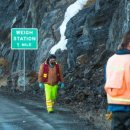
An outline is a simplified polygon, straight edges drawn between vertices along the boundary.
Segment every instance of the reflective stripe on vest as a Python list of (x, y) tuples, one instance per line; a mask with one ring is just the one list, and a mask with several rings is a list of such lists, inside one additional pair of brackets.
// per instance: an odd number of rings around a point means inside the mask
[(43, 82), (47, 82), (49, 69), (48, 64), (44, 64), (43, 71)]
[(130, 105), (130, 99), (120, 98), (116, 97), (112, 97), (109, 95), (107, 95), (108, 99), (108, 103), (113, 104), (117, 103), (115, 104), (121, 104)]

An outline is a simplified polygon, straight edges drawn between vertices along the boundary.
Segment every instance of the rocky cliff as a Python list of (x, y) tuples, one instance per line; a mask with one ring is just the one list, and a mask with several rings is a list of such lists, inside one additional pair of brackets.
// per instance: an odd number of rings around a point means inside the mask
[[(106, 107), (106, 97), (104, 93), (103, 87), (104, 83), (104, 66), (109, 56), (114, 53), (119, 43), (121, 42), (123, 34), (129, 30), (130, 24), (130, 0), (98, 0), (95, 2), (92, 1), (87, 5), (76, 15), (68, 22), (67, 27), (65, 34), (68, 40), (67, 45), (67, 50), (62, 51), (57, 49), (56, 55), (58, 58), (59, 63), (61, 63), (65, 79), (65, 88), (64, 92), (60, 94), (59, 102), (63, 102), (66, 104), (70, 104), (77, 107), (83, 111), (87, 111), (95, 109), (97, 110), (102, 109)], [(38, 28), (39, 32), (39, 47), (37, 51), (26, 51), (26, 77), (28, 80), (29, 84), (26, 84), (27, 90), (32, 91), (31, 85), (36, 90), (37, 83), (36, 78), (39, 66), (46, 58), (51, 48), (59, 41), (60, 37), (59, 27), (63, 20), (65, 12), (68, 6), (74, 2), (74, 0), (27, 0), (29, 1), (21, 0), (0, 0), (0, 57), (5, 60), (6, 64), (3, 64), (3, 60), (1, 60), (0, 65), (0, 75), (9, 75), (6, 77), (11, 77), (11, 82), (14, 81), (14, 88), (19, 85), (15, 79), (19, 79), (23, 69), (23, 51), (14, 51), (10, 49), (10, 29), (14, 27), (34, 27)], [(11, 87), (10, 85), (7, 86)]]
[[(58, 41), (60, 37), (59, 28), (60, 25), (63, 20), (64, 14), (66, 9), (73, 1), (74, 0), (70, 1), (58, 0), (60, 1), (54, 0), (38, 0), (40, 1), (32, 0), (27, 1), (23, 0), (7, 0), (5, 1), (0, 1), (0, 22), (1, 20), (0, 27), (0, 57), (5, 59), (5, 61), (8, 61), (9, 75), (11, 75), (11, 79), (9, 77), (9, 81), (10, 81), (10, 79), (12, 83), (12, 78), (15, 79), (15, 80), (20, 78), (20, 81), (23, 82), (23, 76), (24, 70), (23, 72), (24, 66), (24, 52), (22, 51), (17, 51), (11, 50), (11, 43), (10, 38), (11, 28), (17, 28), (15, 27), (22, 28), (30, 28), (34, 27), (38, 28), (39, 32), (39, 47), (37, 51), (26, 51), (26, 57), (25, 61), (27, 76), (29, 71), (29, 75), (33, 73), (34, 78), (37, 74), (39, 67), (39, 66), (45, 59), (51, 47)], [(30, 79), (27, 78), (26, 86)], [(19, 84), (16, 80), (15, 85)], [(24, 84), (19, 83), (22, 87)], [(1, 62), (1, 66), (3, 66), (2, 64)], [(1, 73), (3, 72), (5, 71), (1, 71)]]

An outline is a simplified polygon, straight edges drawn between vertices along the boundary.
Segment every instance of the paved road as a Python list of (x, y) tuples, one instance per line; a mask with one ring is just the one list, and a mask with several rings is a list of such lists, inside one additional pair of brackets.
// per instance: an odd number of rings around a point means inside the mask
[(0, 130), (42, 130), (97, 130), (83, 120), (79, 119), (74, 113), (67, 109), (59, 108), (57, 108), (55, 113), (48, 114), (42, 104), (38, 104), (34, 101), (26, 100), (24, 99), (18, 102), (15, 98), (14, 101), (12, 98), (10, 99), (4, 96), (0, 95)]

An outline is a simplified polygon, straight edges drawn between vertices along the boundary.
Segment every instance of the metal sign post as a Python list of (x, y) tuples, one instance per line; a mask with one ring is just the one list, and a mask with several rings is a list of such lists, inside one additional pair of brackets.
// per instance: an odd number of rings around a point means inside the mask
[(25, 67), (26, 62), (25, 59), (26, 61), (25, 57), (26, 59), (25, 54), (26, 53), (24, 49), (24, 92), (26, 89), (26, 72)]
[(25, 69), (26, 65), (25, 61), (26, 55), (25, 57), (26, 51), (27, 50), (37, 50), (38, 48), (38, 29), (36, 28), (12, 28), (11, 31), (11, 49), (14, 50), (24, 50), (24, 62), (23, 60), (24, 64), (23, 66), (24, 74), (24, 91), (26, 90), (25, 85), (26, 87), (26, 74)]

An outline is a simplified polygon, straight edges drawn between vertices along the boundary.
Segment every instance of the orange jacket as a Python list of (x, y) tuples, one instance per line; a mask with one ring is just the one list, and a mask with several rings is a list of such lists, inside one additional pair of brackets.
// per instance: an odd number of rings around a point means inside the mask
[[(46, 83), (45, 81), (44, 83), (51, 85), (56, 85), (57, 83), (57, 79), (56, 66), (53, 68), (49, 67), (48, 75), (48, 79)], [(38, 78), (39, 83), (40, 82), (44, 82), (43, 81), (44, 73), (44, 64), (45, 63), (41, 64), (39, 71)], [(59, 70), (61, 82), (65, 82), (64, 81), (62, 74), (61, 68), (59, 66)]]
[(118, 55), (116, 54), (109, 58), (109, 59), (107, 63), (106, 74), (106, 76), (107, 80), (106, 78), (105, 90), (107, 94), (107, 99), (109, 104), (119, 104), (130, 105), (130, 54), (124, 55)]

